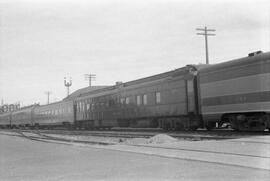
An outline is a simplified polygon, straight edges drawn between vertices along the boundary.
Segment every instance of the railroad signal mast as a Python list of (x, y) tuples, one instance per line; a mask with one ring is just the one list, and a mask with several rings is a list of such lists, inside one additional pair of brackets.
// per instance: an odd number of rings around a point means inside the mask
[(210, 36), (214, 36), (217, 34), (209, 33), (207, 32), (213, 32), (217, 30), (213, 29), (207, 29), (206, 25), (204, 28), (196, 28), (197, 31), (201, 31), (201, 33), (197, 33), (197, 35), (201, 35), (205, 36), (205, 43), (206, 59), (206, 64), (209, 64), (209, 60), (208, 47), (208, 38), (206, 37)]
[(89, 82), (89, 87), (90, 87), (93, 85), (91, 84), (92, 82), (93, 81), (96, 79), (96, 75), (94, 74), (85, 74), (85, 80), (88, 80)]
[(67, 96), (69, 96), (69, 87), (72, 86), (72, 80), (70, 76), (69, 81), (66, 80), (66, 77), (64, 77), (64, 84), (66, 88), (67, 86)]

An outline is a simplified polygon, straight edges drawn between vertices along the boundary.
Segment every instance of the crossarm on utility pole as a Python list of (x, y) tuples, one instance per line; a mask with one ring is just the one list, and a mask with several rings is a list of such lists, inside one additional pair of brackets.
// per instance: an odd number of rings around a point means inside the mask
[(196, 28), (197, 31), (202, 31), (204, 32), (196, 33), (198, 35), (203, 35), (205, 38), (205, 43), (206, 59), (206, 64), (209, 64), (209, 60), (208, 49), (208, 38), (206, 37), (210, 36), (214, 36), (216, 35), (212, 33), (208, 33), (209, 31), (213, 32), (217, 30), (213, 29), (207, 29), (207, 27), (203, 28)]

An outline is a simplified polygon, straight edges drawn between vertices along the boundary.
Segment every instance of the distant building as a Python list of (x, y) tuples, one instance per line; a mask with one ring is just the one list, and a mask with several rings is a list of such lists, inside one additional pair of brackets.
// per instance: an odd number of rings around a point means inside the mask
[(20, 109), (20, 104), (5, 104), (1, 106), (0, 107), (0, 113), (12, 112), (13, 111)]

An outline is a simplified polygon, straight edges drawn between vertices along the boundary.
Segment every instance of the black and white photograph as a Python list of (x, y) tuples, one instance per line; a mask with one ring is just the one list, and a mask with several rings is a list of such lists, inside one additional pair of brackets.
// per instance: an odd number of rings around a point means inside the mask
[(7, 181), (246, 181), (270, 181), (270, 0), (0, 0), (0, 181)]

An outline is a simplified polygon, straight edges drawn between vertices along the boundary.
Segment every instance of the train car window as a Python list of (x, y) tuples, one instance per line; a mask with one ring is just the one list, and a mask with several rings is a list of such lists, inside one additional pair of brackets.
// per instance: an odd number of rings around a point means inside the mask
[(87, 106), (87, 111), (90, 111), (90, 103), (88, 103)]
[(138, 95), (136, 97), (136, 102), (138, 106), (141, 105), (141, 97), (142, 96)]
[(156, 102), (158, 105), (161, 101), (161, 96), (160, 92), (156, 92), (155, 96), (156, 94)]
[(82, 112), (86, 111), (85, 110), (85, 104), (86, 103), (82, 102)]
[(85, 102), (84, 103), (84, 110), (86, 113), (87, 109), (87, 104), (89, 103)]
[(79, 106), (80, 104), (80, 112), (82, 112), (82, 102), (80, 102)]
[(125, 103), (125, 98), (120, 98), (120, 103), (123, 104)]
[(114, 101), (113, 100), (109, 100), (108, 105), (109, 106), (113, 106), (114, 105)]
[(95, 105), (96, 104), (92, 103), (91, 108), (92, 112), (94, 109)]
[(147, 95), (143, 95), (143, 104), (146, 105), (147, 105)]
[(130, 97), (126, 97), (126, 104), (129, 104), (130, 102)]

